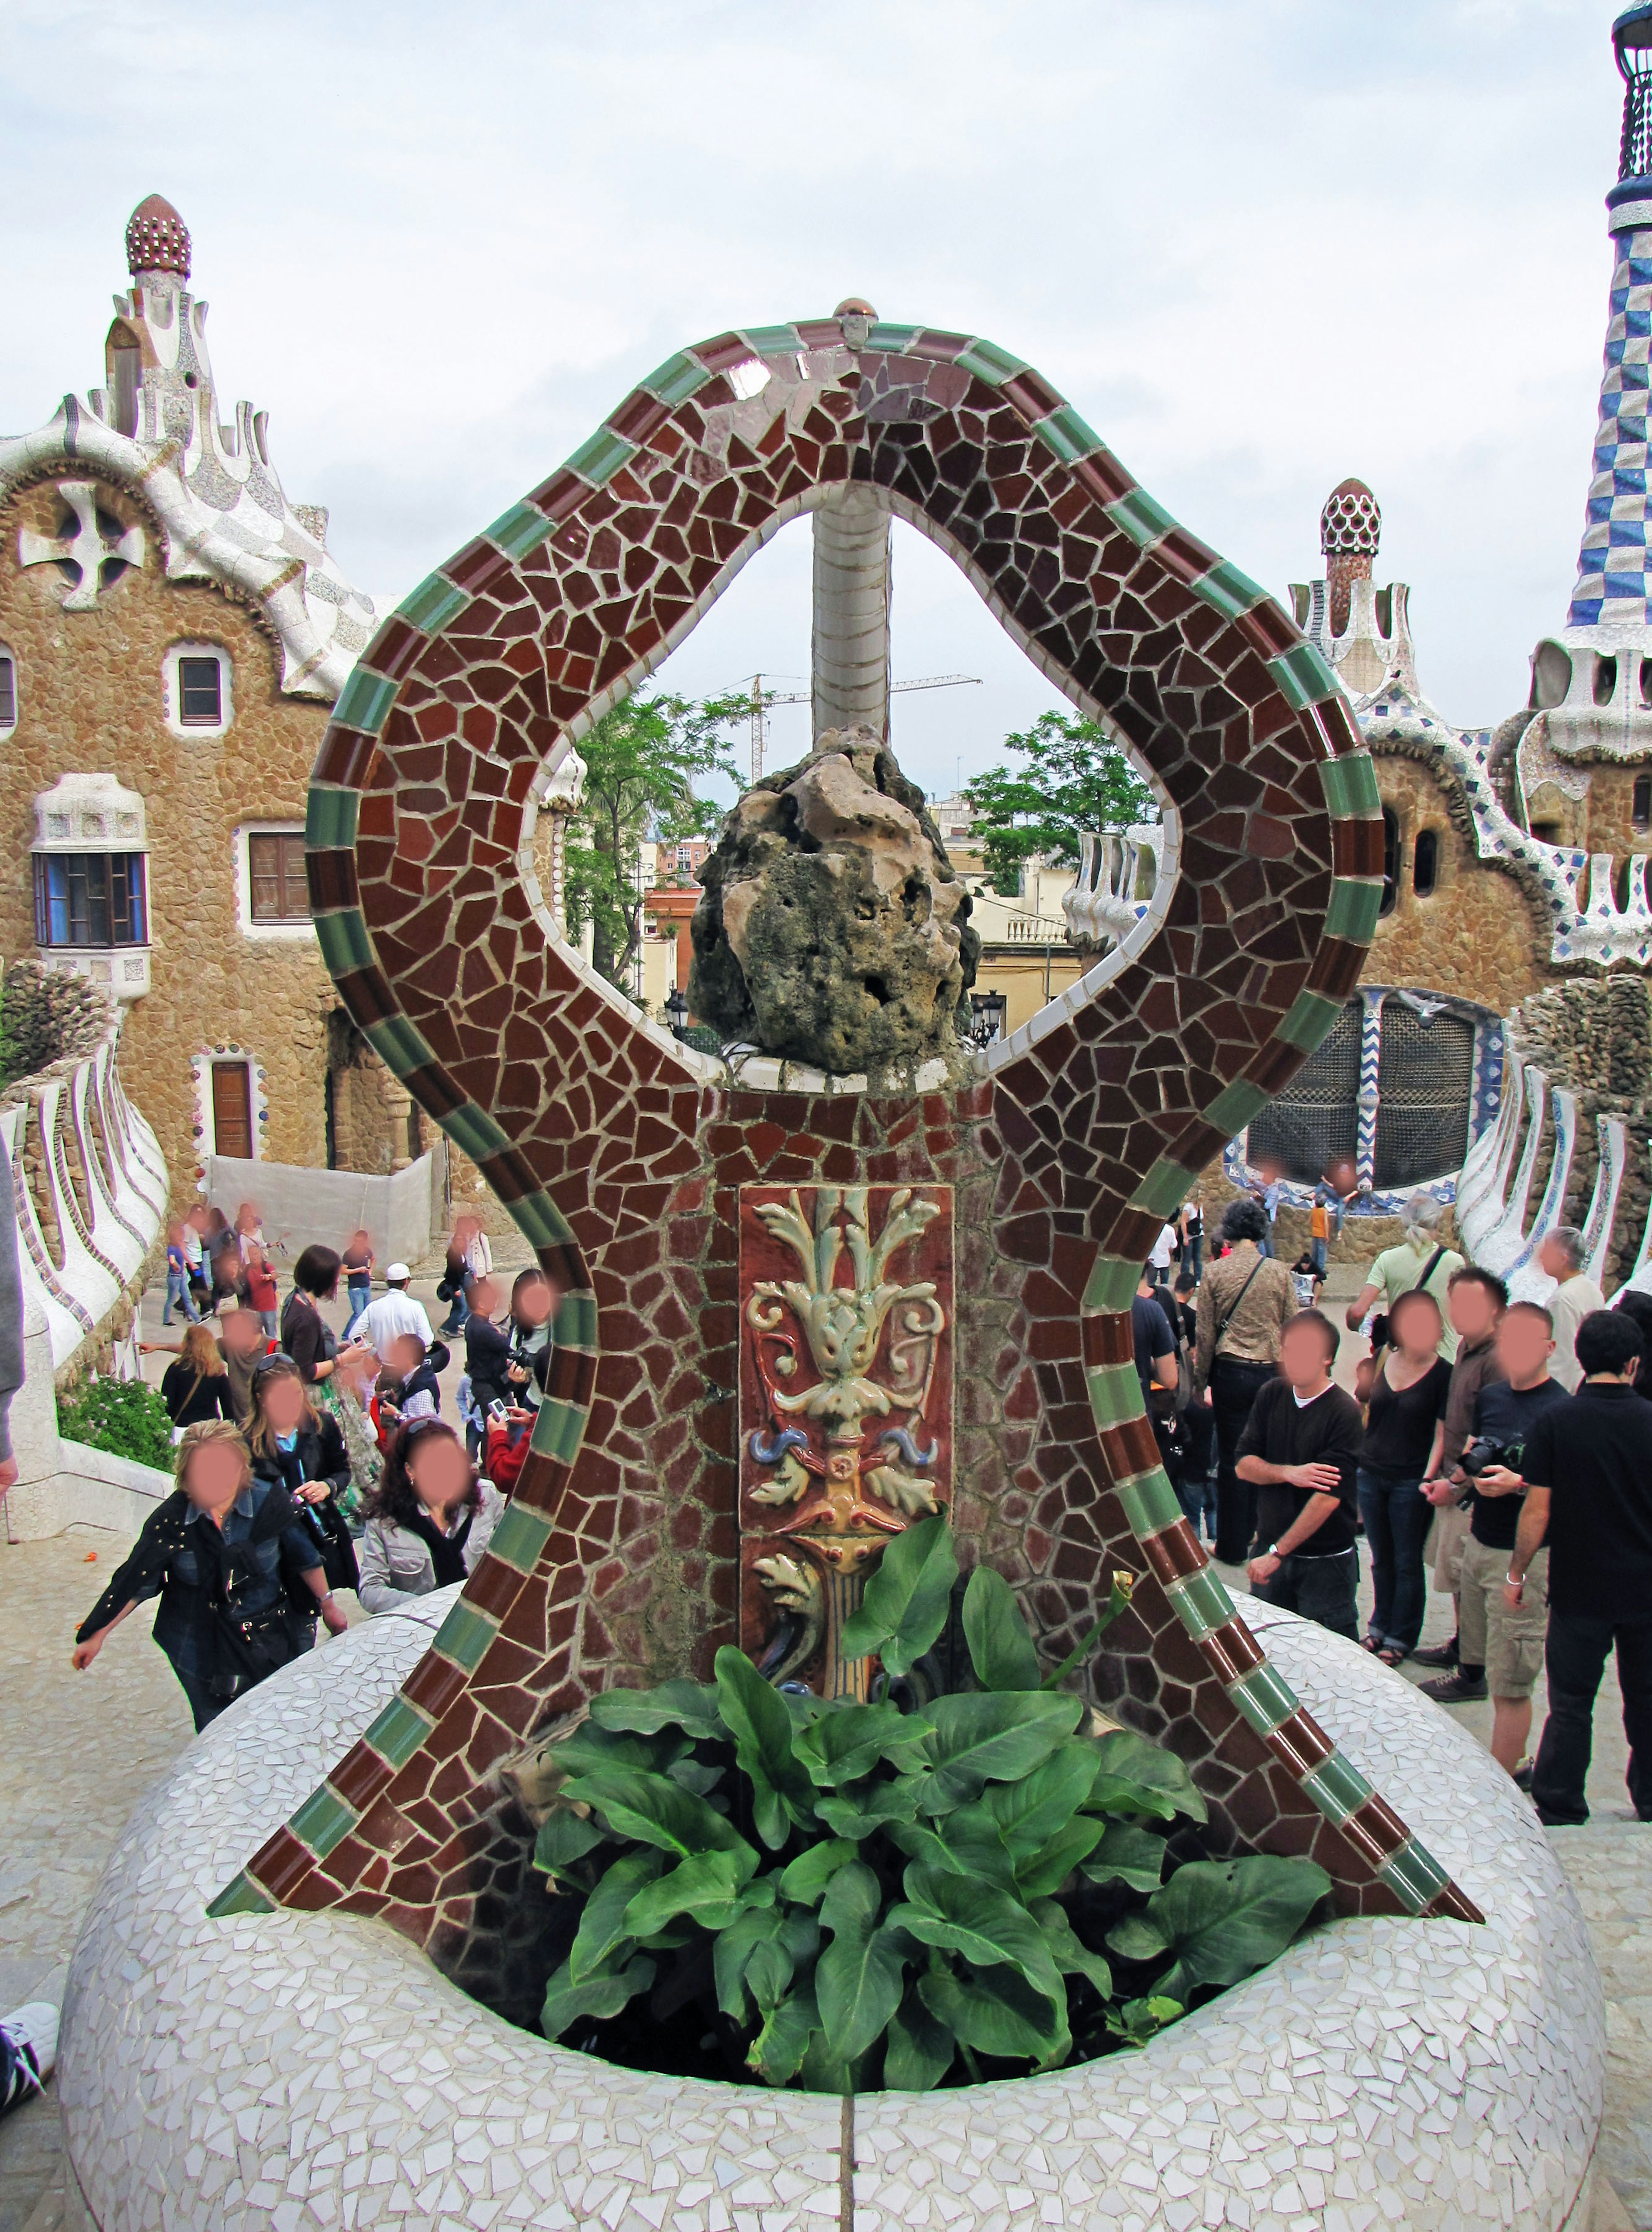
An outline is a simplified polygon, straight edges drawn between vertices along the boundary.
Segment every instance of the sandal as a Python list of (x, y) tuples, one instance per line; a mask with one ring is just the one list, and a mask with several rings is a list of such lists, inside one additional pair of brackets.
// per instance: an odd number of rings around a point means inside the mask
[(1402, 1664), (1409, 1654), (1404, 1649), (1387, 1645), (1375, 1652), (1380, 1663), (1388, 1667), (1396, 1669)]
[(1379, 1637), (1369, 1634), (1360, 1639), (1359, 1648), (1369, 1653), (1376, 1654), (1383, 1648)]

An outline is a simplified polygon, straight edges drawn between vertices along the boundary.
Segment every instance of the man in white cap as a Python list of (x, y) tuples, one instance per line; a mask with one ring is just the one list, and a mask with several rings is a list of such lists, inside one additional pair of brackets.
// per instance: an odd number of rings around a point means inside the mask
[(388, 1363), (391, 1345), (399, 1335), (414, 1333), (429, 1351), (434, 1338), (428, 1315), (424, 1307), (406, 1292), (411, 1274), (406, 1263), (396, 1261), (387, 1268), (385, 1292), (372, 1302), (360, 1320), (357, 1337), (371, 1346), (383, 1364)]

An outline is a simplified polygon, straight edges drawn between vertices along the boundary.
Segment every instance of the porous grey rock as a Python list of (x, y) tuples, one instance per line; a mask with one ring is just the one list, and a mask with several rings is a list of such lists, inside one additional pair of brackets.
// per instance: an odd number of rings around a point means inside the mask
[(701, 870), (704, 892), (693, 918), (690, 1003), (696, 1015), (729, 1038), (836, 1074), (877, 1074), (956, 1047), (955, 1015), (974, 978), (981, 941), (969, 926), (969, 897), (951, 866), (920, 790), (903, 775), (891, 752), (869, 728), (824, 730), (807, 761), (755, 784), (728, 816), (718, 847)]

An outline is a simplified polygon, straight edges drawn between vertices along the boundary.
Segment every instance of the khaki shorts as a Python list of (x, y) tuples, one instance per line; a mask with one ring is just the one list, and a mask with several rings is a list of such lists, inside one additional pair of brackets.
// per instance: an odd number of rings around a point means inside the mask
[(1471, 1509), (1453, 1504), (1437, 1507), (1433, 1533), (1432, 1586), (1435, 1592), (1457, 1593), (1464, 1546), (1470, 1538)]
[(1517, 1700), (1530, 1697), (1543, 1665), (1546, 1627), (1548, 1550), (1538, 1552), (1526, 1574), (1522, 1606), (1517, 1611), (1509, 1608), (1502, 1593), (1513, 1552), (1484, 1545), (1471, 1535), (1463, 1547), (1460, 1583), (1460, 1654), (1463, 1663), (1485, 1663), (1487, 1685), (1493, 1698)]

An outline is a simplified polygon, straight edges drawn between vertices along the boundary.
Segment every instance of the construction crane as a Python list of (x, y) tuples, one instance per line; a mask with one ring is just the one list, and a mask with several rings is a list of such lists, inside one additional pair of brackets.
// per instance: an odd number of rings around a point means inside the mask
[[(761, 672), (750, 677), (749, 708), (751, 781), (753, 786), (761, 778), (765, 756), (768, 710), (774, 706), (811, 703), (813, 691), (787, 692), (763, 691)], [(962, 674), (947, 674), (890, 684), (889, 694), (981, 684), (982, 678)]]

